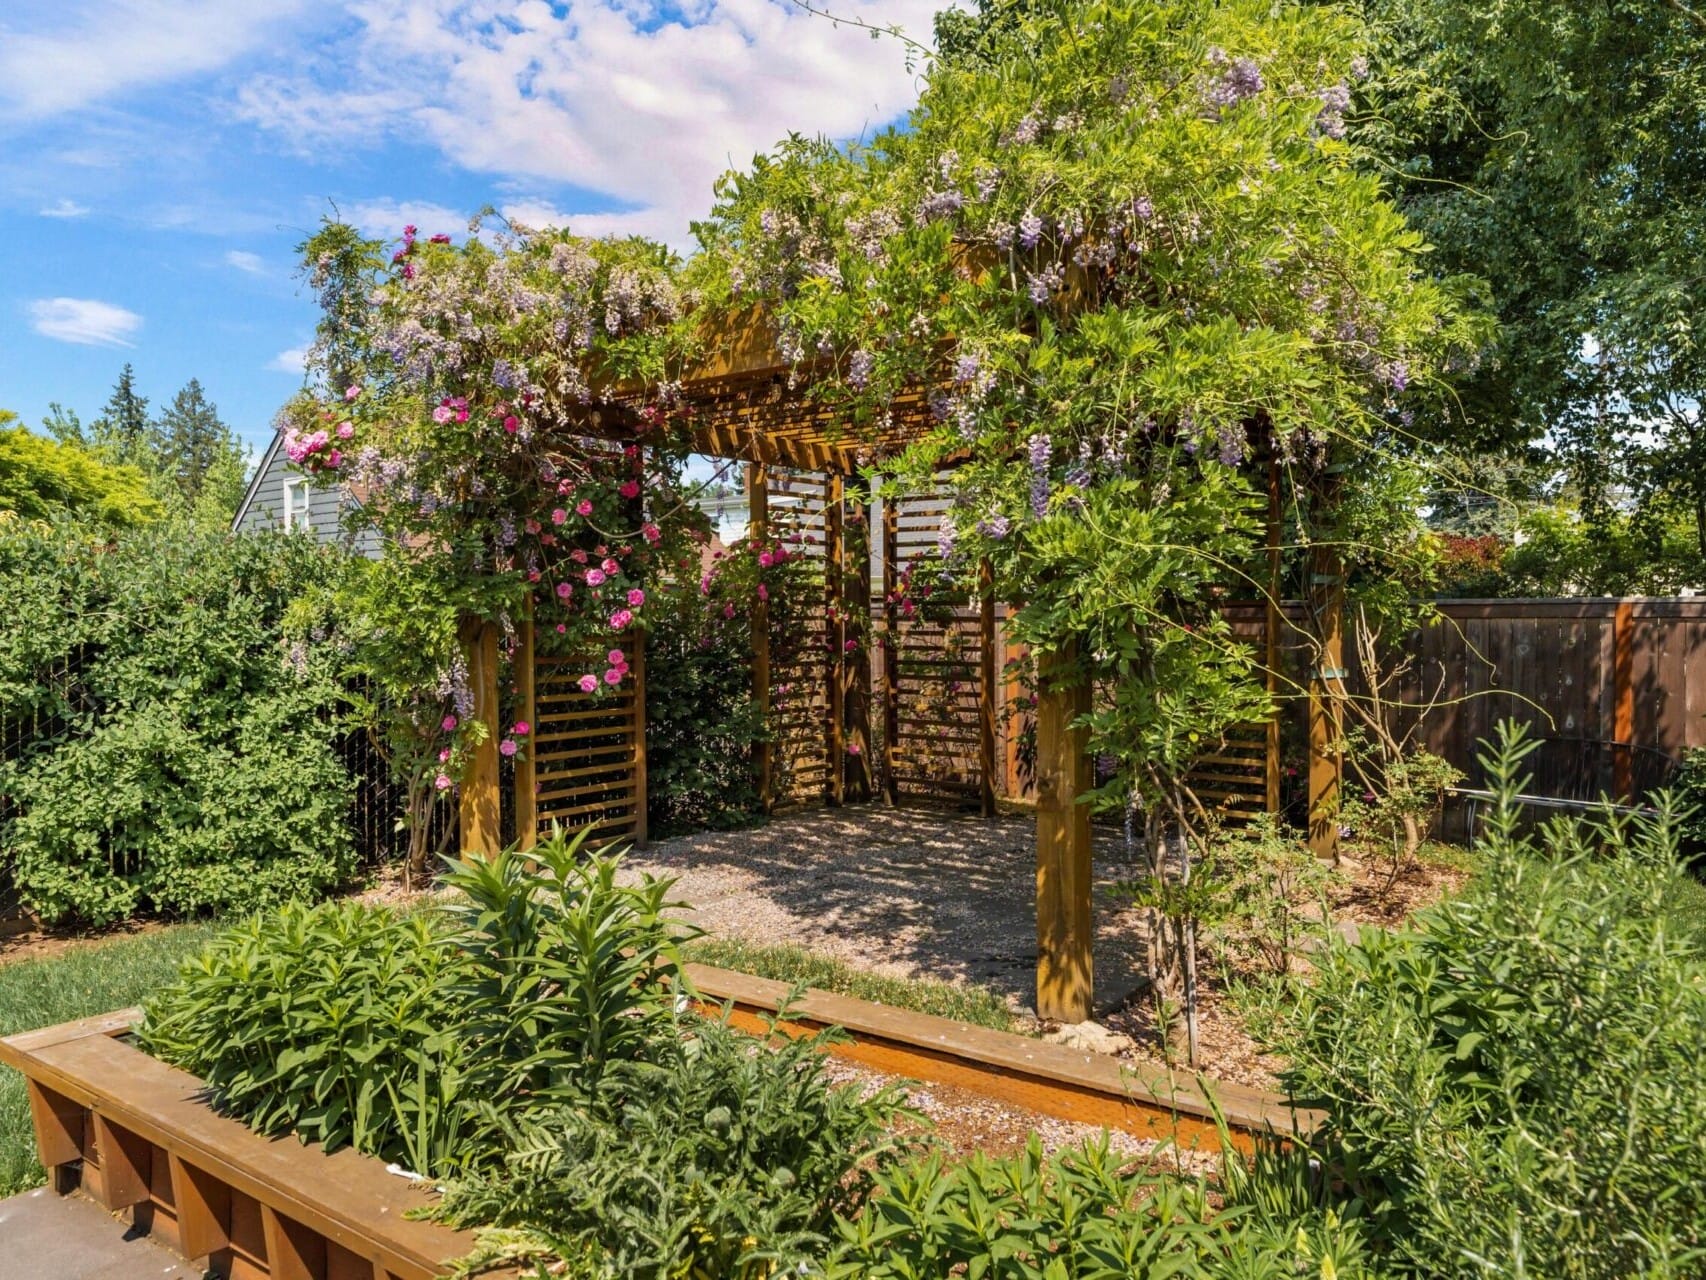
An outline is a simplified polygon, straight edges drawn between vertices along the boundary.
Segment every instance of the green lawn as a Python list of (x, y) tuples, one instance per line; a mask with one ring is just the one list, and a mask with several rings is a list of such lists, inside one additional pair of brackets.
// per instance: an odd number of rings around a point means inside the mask
[[(214, 932), (211, 925), (194, 924), (80, 944), (57, 954), (0, 965), (0, 1035), (8, 1035), (136, 1004), (174, 974), (182, 958), (199, 947)], [(23, 1077), (0, 1066), (0, 1197), (41, 1184), (45, 1176), (36, 1159)]]
[(758, 945), (736, 939), (707, 937), (693, 941), (686, 949), (688, 960), (768, 979), (813, 987), (877, 1003), (1005, 1031), (1015, 1030), (1016, 1017), (1001, 995), (985, 987), (932, 980), (909, 980), (878, 975), (857, 969), (834, 958), (790, 945)]

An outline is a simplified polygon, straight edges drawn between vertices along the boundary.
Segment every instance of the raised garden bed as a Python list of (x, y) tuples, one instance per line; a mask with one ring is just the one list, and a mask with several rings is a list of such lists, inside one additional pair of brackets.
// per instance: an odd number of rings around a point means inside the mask
[[(331, 1154), (289, 1139), (269, 1139), (214, 1111), (201, 1080), (142, 1053), (125, 1039), (140, 1014), (133, 1009), (0, 1039), (0, 1060), (26, 1075), (39, 1153), (57, 1192), (79, 1188), (111, 1210), (128, 1212), (137, 1228), (232, 1280), (432, 1280), (446, 1262), (472, 1251), (472, 1235), (405, 1216), (429, 1202), (429, 1192), (377, 1161), (347, 1149)], [(803, 1034), (823, 1026), (841, 1026), (851, 1037), (832, 1052), (880, 1072), (962, 1088), (1037, 1113), (1207, 1150), (1219, 1149), (1213, 1106), (1197, 1086), (1158, 1072), (1141, 1075), (1109, 1059), (1017, 1036), (813, 990), (792, 1004), (788, 1031)], [(696, 964), (688, 973), (708, 1005), (729, 1003), (735, 1024), (758, 1031), (789, 993), (786, 985)], [(1278, 1096), (1230, 1084), (1214, 1094), (1235, 1142), (1248, 1148), (1256, 1131), (1312, 1127), (1318, 1116), (1293, 1110)]]

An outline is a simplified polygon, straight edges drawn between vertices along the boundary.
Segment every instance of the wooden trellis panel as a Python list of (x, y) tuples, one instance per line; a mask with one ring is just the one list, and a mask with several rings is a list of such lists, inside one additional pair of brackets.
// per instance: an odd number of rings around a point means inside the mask
[(602, 660), (591, 665), (570, 658), (542, 656), (536, 659), (535, 717), (531, 747), (538, 830), (548, 832), (555, 821), (570, 831), (590, 826), (597, 840), (646, 840), (645, 677), (643, 644), (633, 637), (625, 644), (633, 674), (616, 692), (582, 693), (578, 681), (587, 671), (604, 667)]
[(909, 567), (916, 583), (937, 570), (941, 523), (952, 499), (943, 491), (897, 495), (890, 489), (883, 498), (883, 672), (885, 793), (893, 800), (912, 799), (948, 800), (993, 810), (993, 712), (999, 693), (997, 677), (999, 666), (992, 610), (965, 595), (933, 595), (909, 617), (897, 596)]
[(773, 809), (839, 799), (840, 726), (841, 718), (839, 628), (829, 620), (837, 584), (828, 570), (830, 549), (840, 539), (839, 476), (781, 468), (765, 468), (763, 475), (768, 536), (807, 558), (809, 581), (802, 603), (789, 617), (769, 617), (769, 690), (768, 723), (774, 736), (770, 749), (770, 802)]

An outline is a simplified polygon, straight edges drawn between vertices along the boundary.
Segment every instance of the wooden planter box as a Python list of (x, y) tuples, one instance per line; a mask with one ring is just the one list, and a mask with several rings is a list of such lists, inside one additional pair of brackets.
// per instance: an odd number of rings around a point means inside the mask
[(406, 1212), (429, 1202), (429, 1193), (374, 1159), (347, 1149), (329, 1155), (292, 1137), (268, 1139), (209, 1107), (201, 1080), (152, 1058), (124, 1040), (141, 1014), (133, 1009), (0, 1039), (0, 1060), (25, 1074), (40, 1158), (56, 1192), (80, 1189), (111, 1210), (128, 1212), (137, 1230), (232, 1280), (434, 1280), (447, 1262), (472, 1251), (472, 1236), (434, 1223), (405, 1219)]
[[(40, 1158), (58, 1193), (80, 1189), (109, 1209), (128, 1213), (137, 1229), (231, 1280), (434, 1280), (448, 1262), (473, 1251), (473, 1235), (404, 1216), (429, 1202), (429, 1191), (348, 1148), (329, 1155), (292, 1137), (266, 1138), (211, 1109), (203, 1081), (146, 1055), (126, 1040), (141, 1014), (132, 1009), (0, 1039), (0, 1061), (25, 1074)], [(1175, 1142), (1183, 1148), (1218, 1149), (1217, 1109), (1237, 1146), (1249, 1151), (1257, 1134), (1306, 1132), (1320, 1121), (1317, 1113), (1293, 1110), (1281, 1096), (1231, 1084), (1217, 1085), (1211, 1100), (1192, 1077), (1144, 1068), (1028, 1038), (813, 990), (790, 1004), (789, 1035), (837, 1025), (850, 1035), (830, 1052), (892, 1075), (964, 1088), (1038, 1113)], [(790, 994), (786, 984), (693, 964), (687, 972), (710, 1013), (727, 1004), (736, 1027), (757, 1032)]]

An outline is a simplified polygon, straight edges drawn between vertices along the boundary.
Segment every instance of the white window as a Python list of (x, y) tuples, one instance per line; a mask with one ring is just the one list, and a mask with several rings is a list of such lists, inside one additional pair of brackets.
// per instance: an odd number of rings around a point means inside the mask
[(309, 491), (306, 479), (298, 477), (285, 477), (282, 482), (284, 528), (288, 531), (297, 530), (312, 532), (313, 528), (309, 503)]

